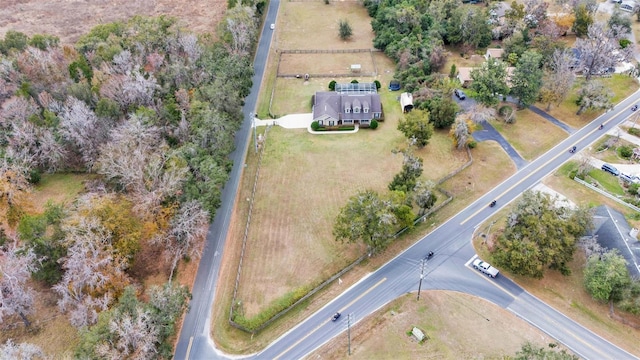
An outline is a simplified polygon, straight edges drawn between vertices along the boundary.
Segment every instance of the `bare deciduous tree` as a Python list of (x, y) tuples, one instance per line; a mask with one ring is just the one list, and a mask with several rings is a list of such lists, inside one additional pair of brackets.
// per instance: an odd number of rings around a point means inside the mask
[(35, 254), (29, 249), (23, 249), (17, 248), (13, 242), (6, 251), (0, 251), (0, 324), (6, 316), (19, 315), (27, 326), (31, 325), (26, 316), (31, 313), (34, 293), (32, 289), (26, 284), (34, 270)]
[(599, 81), (592, 81), (585, 83), (580, 92), (579, 103), (579, 108), (576, 115), (582, 114), (585, 110), (602, 109), (609, 109), (613, 107), (611, 100), (612, 98), (611, 92)]
[(27, 343), (14, 343), (12, 339), (10, 339), (4, 344), (0, 345), (0, 359), (27, 360), (45, 359), (47, 358), (42, 350), (37, 346), (33, 344)]
[(624, 49), (620, 49), (619, 39), (628, 33), (624, 28), (616, 29), (607, 28), (605, 24), (601, 23), (593, 23), (588, 29), (587, 38), (576, 40), (575, 47), (580, 53), (580, 59), (584, 74), (588, 82), (593, 75), (603, 74), (610, 68), (614, 67), (617, 61), (616, 56), (612, 56), (616, 52), (622, 54), (622, 56), (627, 57), (626, 53), (631, 50)]
[(137, 67), (132, 70), (124, 74), (119, 73), (119, 70), (111, 68), (103, 68), (104, 72), (109, 75), (101, 86), (100, 91), (101, 95), (118, 103), (123, 110), (132, 105), (140, 105), (149, 106), (153, 104), (153, 100), (154, 94), (158, 86), (156, 78), (152, 74), (143, 75)]
[(157, 353), (157, 346), (159, 330), (153, 319), (151, 312), (138, 305), (133, 315), (129, 314), (122, 314), (111, 319), (109, 323), (109, 328), (111, 336), (115, 337), (115, 341), (111, 342), (106, 341), (97, 346), (95, 351), (98, 355), (107, 359), (147, 359), (154, 358), (153, 354)]
[(106, 126), (105, 121), (101, 122), (93, 111), (82, 101), (73, 97), (69, 97), (65, 103), (65, 110), (59, 114), (61, 120), (59, 129), (62, 136), (76, 146), (79, 151), (84, 162), (87, 166), (91, 167), (97, 158), (99, 145), (107, 140)]
[(199, 257), (200, 253), (198, 243), (207, 234), (209, 214), (197, 201), (190, 201), (183, 204), (177, 213), (171, 221), (171, 227), (169, 231), (162, 240), (166, 246), (167, 253), (170, 258), (172, 263), (169, 281), (171, 281), (177, 262), (184, 256)]
[(188, 171), (187, 164), (176, 152), (172, 152), (164, 141), (160, 137), (158, 128), (143, 125), (142, 118), (132, 114), (130, 119), (111, 132), (112, 140), (101, 148), (99, 160), (99, 172), (103, 174), (109, 179), (117, 181), (137, 199), (137, 209), (149, 212), (154, 212), (165, 197), (174, 195), (179, 191)]
[(457, 117), (451, 129), (450, 133), (454, 140), (457, 149), (462, 149), (466, 146), (469, 139), (470, 133), (469, 128), (467, 124), (466, 119), (462, 117)]
[(416, 203), (420, 209), (420, 215), (423, 215), (427, 209), (429, 209), (434, 205), (437, 200), (435, 185), (432, 181), (418, 181), (415, 186), (413, 190), (413, 198)]
[(98, 313), (107, 309), (115, 294), (120, 292), (127, 284), (128, 280), (124, 272), (126, 261), (116, 256), (111, 241), (111, 233), (94, 217), (86, 217), (76, 213), (63, 228), (66, 234), (65, 240), (69, 246), (67, 255), (62, 262), (65, 273), (60, 283), (56, 284), (53, 288), (61, 297), (58, 302), (59, 308), (63, 311), (69, 311), (71, 324), (76, 327), (83, 327), (93, 324), (97, 321)]
[(246, 56), (250, 51), (256, 35), (256, 25), (253, 8), (244, 6), (237, 6), (227, 11), (225, 29), (231, 38), (230, 49), (230, 53), (241, 56)]
[(575, 61), (572, 51), (568, 49), (558, 50), (554, 51), (546, 70), (543, 82), (543, 86), (540, 92), (540, 96), (543, 102), (547, 104), (547, 112), (550, 108), (552, 103), (558, 104), (564, 100), (575, 82), (576, 77), (574, 70)]

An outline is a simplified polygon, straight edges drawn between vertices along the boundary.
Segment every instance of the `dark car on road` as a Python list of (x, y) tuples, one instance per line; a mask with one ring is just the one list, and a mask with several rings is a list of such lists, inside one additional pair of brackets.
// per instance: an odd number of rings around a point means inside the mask
[(461, 100), (462, 100), (466, 99), (466, 95), (463, 91), (459, 89), (455, 89), (454, 92), (455, 95)]

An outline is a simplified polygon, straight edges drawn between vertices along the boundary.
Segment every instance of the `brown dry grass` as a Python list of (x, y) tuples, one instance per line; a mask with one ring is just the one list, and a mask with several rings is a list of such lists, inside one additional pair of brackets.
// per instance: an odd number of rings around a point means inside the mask
[(145, 0), (131, 1), (127, 0), (85, 1), (81, 2), (64, 0), (3, 0), (0, 9), (0, 36), (4, 37), (5, 33), (9, 30), (19, 31), (31, 36), (35, 34), (51, 34), (59, 37), (62, 43), (74, 43), (81, 35), (85, 34), (96, 25), (126, 20), (135, 15), (157, 16), (166, 15), (178, 18), (180, 24), (197, 33), (213, 33), (217, 24), (224, 14), (227, 4), (225, 0), (192, 0), (186, 1), (164, 0)]
[[(351, 74), (351, 64), (361, 64), (361, 73), (366, 74), (374, 73), (375, 67), (372, 53), (368, 52), (358, 52), (356, 53), (318, 53), (306, 54), (284, 53), (280, 55), (279, 74), (303, 74), (307, 73), (320, 74)], [(358, 77), (358, 73), (353, 73), (352, 77)]]
[[(425, 291), (417, 302), (414, 294), (408, 294), (392, 302), (354, 326), (351, 331), (351, 359), (500, 359), (507, 355), (514, 355), (526, 341), (545, 347), (554, 340), (511, 313), (491, 303), (466, 294), (446, 291)], [(307, 359), (338, 359), (347, 357), (348, 350), (347, 335), (341, 334), (308, 356)], [(407, 334), (415, 326), (422, 330), (429, 338), (421, 344)]]
[[(301, 1), (303, 2), (281, 2), (276, 28), (276, 38), (273, 44), (276, 49), (371, 49), (374, 35), (371, 28), (371, 20), (366, 10), (360, 3), (355, 1), (337, 2), (333, 1), (329, 4), (320, 1), (314, 2)], [(339, 37), (339, 20), (347, 20), (353, 31), (352, 37), (346, 41), (342, 41)]]
[(523, 158), (530, 161), (541, 155), (566, 138), (569, 135), (561, 129), (545, 119), (528, 109), (523, 109), (516, 112), (516, 122), (513, 124), (506, 124), (501, 121), (492, 120), (491, 123), (502, 135), (518, 152)]

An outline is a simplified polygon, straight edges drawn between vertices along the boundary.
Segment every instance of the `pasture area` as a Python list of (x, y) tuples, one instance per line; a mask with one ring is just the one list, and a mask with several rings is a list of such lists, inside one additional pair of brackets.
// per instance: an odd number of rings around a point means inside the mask
[(346, 53), (280, 53), (280, 59), (278, 67), (278, 76), (294, 75), (298, 74), (302, 75), (307, 73), (312, 75), (315, 74), (334, 74), (338, 76), (343, 75), (356, 77), (360, 74), (351, 72), (351, 65), (356, 64), (361, 66), (360, 73), (365, 74), (371, 74), (376, 72), (376, 67), (374, 61), (373, 52), (348, 52)]
[[(378, 74), (375, 78), (359, 76), (355, 73), (353, 77), (329, 78), (319, 78), (311, 77), (307, 82), (302, 79), (278, 77), (264, 84), (263, 99), (267, 99), (273, 91), (271, 102), (271, 113), (278, 117), (288, 114), (303, 113), (308, 113), (312, 111), (311, 97), (318, 91), (329, 91), (328, 84), (333, 80), (339, 83), (348, 83), (355, 79), (360, 82), (372, 82), (376, 80), (381, 82), (382, 87), (379, 91), (383, 101), (385, 116), (388, 117), (395, 113), (399, 115), (399, 100), (400, 92), (390, 92), (387, 88), (389, 82), (393, 76), (395, 64), (381, 52), (371, 53), (355, 53), (362, 59), (373, 58)], [(263, 113), (267, 113), (268, 101), (260, 102), (259, 115), (264, 116)], [(304, 54), (310, 62), (314, 59), (308, 54)], [(386, 96), (389, 101), (385, 101)]]
[[(372, 189), (381, 193), (387, 192), (387, 185), (402, 166), (402, 154), (392, 154), (392, 150), (404, 147), (405, 139), (389, 121), (376, 130), (362, 129), (355, 134), (313, 135), (304, 130), (290, 130), (274, 127), (268, 133), (254, 204), (238, 297), (242, 301), (246, 317), (257, 314), (262, 308), (288, 292), (307, 285), (319, 283), (364, 253), (362, 245), (347, 245), (335, 241), (332, 232), (333, 222), (341, 207), (360, 190)], [(454, 170), (467, 160), (464, 152), (451, 152), (451, 141), (445, 133), (436, 133), (431, 144), (416, 153), (424, 159), (425, 175), (435, 180)]]
[[(371, 19), (366, 10), (359, 1), (331, 1), (328, 5), (321, 1), (308, 1), (292, 2), (281, 2), (276, 27), (276, 37), (274, 41), (275, 48), (288, 50), (293, 49), (369, 49), (373, 47), (372, 43), (374, 36), (371, 26)], [(352, 29), (352, 35), (350, 39), (344, 41), (339, 38), (339, 24), (341, 20), (347, 21)]]

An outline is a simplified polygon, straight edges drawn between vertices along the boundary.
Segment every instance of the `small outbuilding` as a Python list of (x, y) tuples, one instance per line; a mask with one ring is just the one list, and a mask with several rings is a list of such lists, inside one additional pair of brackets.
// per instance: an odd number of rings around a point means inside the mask
[(409, 112), (414, 108), (412, 94), (407, 92), (405, 92), (401, 94), (400, 99), (401, 109), (403, 113), (405, 113)]

